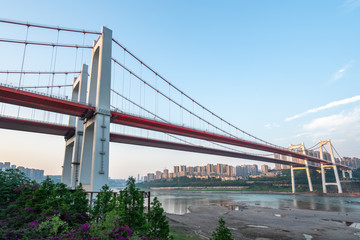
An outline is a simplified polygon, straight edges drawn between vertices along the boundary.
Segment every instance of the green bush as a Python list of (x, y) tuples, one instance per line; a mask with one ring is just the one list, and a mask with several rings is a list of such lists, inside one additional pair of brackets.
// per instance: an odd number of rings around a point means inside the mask
[(230, 230), (230, 229), (225, 226), (226, 222), (224, 221), (222, 217), (221, 217), (218, 222), (219, 225), (218, 226), (214, 232), (213, 231), (211, 240), (232, 240), (234, 239)]
[(89, 204), (81, 184), (73, 191), (69, 190), (66, 185), (60, 183), (56, 184), (48, 178), (40, 184), (27, 180), (21, 172), (14, 170), (0, 172), (0, 179), (2, 183), (0, 187), (1, 192), (0, 199), (0, 239), (87, 239), (91, 240), (102, 239), (170, 239), (169, 226), (159, 201), (155, 198), (151, 205), (151, 209), (147, 215), (145, 214), (144, 199), (141, 192), (135, 186), (135, 178), (129, 178), (125, 189), (116, 197), (108, 186), (104, 186), (94, 202), (93, 210), (89, 209)]
[(164, 214), (164, 210), (161, 206), (161, 204), (155, 196), (151, 204), (151, 208), (147, 216), (148, 221), (149, 225), (147, 233), (148, 236), (154, 236), (159, 237), (164, 240), (169, 238), (170, 229), (169, 224)]

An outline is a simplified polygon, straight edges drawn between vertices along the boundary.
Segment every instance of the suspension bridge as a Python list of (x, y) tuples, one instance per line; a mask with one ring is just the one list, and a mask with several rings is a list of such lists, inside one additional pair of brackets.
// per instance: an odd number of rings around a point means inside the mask
[[(103, 26), (100, 32), (0, 19), (0, 24), (7, 27), (7, 31), (2, 31), (6, 38), (0, 38), (0, 47), (6, 48), (11, 55), (2, 55), (6, 60), (0, 73), (0, 128), (61, 136), (65, 136), (65, 150), (62, 174), (62, 182), (73, 188), (81, 182), (87, 191), (98, 191), (109, 179), (109, 142), (121, 143), (222, 156), (281, 164), (290, 166), (293, 192), (295, 192), (294, 170), (306, 170), (309, 186), (309, 191), (313, 191), (309, 168), (321, 170), (324, 194), (328, 185), (335, 185), (340, 194), (342, 190), (338, 170), (352, 177), (351, 167), (336, 161), (334, 152), (337, 152), (330, 140), (322, 141), (307, 150), (303, 143), (285, 148), (271, 143), (255, 136), (235, 126), (201, 104), (145, 63), (114, 38), (111, 30)], [(328, 169), (334, 171), (336, 182), (327, 182), (325, 176)], [(307, 154), (309, 150), (318, 150), (318, 157)], [(91, 60), (90, 65), (84, 63)]]

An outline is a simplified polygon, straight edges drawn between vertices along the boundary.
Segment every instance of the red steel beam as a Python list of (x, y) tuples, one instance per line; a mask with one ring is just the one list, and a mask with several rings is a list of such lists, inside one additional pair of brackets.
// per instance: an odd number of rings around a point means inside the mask
[[(175, 150), (199, 153), (222, 156), (245, 159), (280, 164), (291, 165), (292, 163), (288, 161), (265, 157), (231, 151), (184, 144), (152, 139), (131, 136), (119, 134), (110, 133), (110, 141), (112, 142), (152, 147)], [(64, 136), (68, 138), (74, 135), (75, 131), (75, 128), (71, 127), (47, 123), (7, 117), (0, 117), (0, 128), (6, 129), (23, 131), (55, 135)], [(304, 166), (303, 164), (295, 163), (292, 166), (298, 167)], [(312, 168), (319, 168), (316, 166), (310, 166)], [(344, 167), (348, 168), (350, 167), (346, 166)]]
[(0, 116), (0, 128), (11, 130), (15, 130), (31, 132), (47, 134), (62, 136), (68, 137), (71, 136), (75, 133), (75, 128), (66, 126), (51, 124), (42, 122), (38, 122), (27, 120)]
[[(331, 162), (314, 157), (301, 154), (285, 149), (278, 148), (271, 146), (216, 134), (167, 123), (135, 116), (112, 111), (111, 114), (111, 119), (112, 123), (151, 130), (174, 134), (194, 138), (217, 142), (232, 145), (269, 152), (290, 156), (301, 159), (306, 159), (313, 162), (331, 164)], [(0, 85), (0, 102), (8, 103), (33, 108), (81, 117), (91, 117), (95, 110), (95, 108), (89, 106), (51, 97), (24, 91)], [(337, 164), (339, 167), (350, 168), (345, 165)]]
[[(292, 164), (289, 161), (279, 160), (276, 159), (235, 152), (190, 145), (145, 138), (131, 136), (119, 134), (110, 133), (110, 141), (112, 142), (152, 147), (175, 150), (199, 153), (222, 156), (246, 159), (266, 162), (283, 164), (290, 165)], [(73, 136), (75, 132), (75, 128), (66, 126), (47, 123), (7, 117), (0, 117), (0, 128), (14, 130), (38, 133), (55, 135), (69, 137)], [(297, 167), (303, 166), (302, 164), (293, 164)]]
[[(292, 163), (288, 161), (265, 157), (242, 153), (211, 148), (204, 147), (184, 144), (165, 141), (160, 140), (137, 137), (126, 135), (110, 133), (110, 141), (113, 142), (127, 144), (143, 146), (160, 148), (167, 149), (190, 152), (207, 154), (237, 158), (252, 160), (273, 163), (283, 164), (287, 165), (291, 165)], [(298, 167), (303, 167), (305, 164), (294, 163), (293, 166)], [(315, 166), (309, 166), (315, 168), (320, 168)]]
[(2, 102), (16, 105), (38, 109), (48, 111), (75, 116), (82, 117), (89, 115), (95, 111), (96, 108), (85, 105), (69, 101), (48, 96), (22, 90), (0, 85), (0, 102)]
[[(118, 124), (134, 127), (174, 134), (189, 137), (222, 143), (253, 149), (285, 155), (290, 156), (301, 159), (306, 159), (313, 162), (331, 164), (331, 162), (314, 157), (305, 155), (288, 150), (266, 145), (239, 139), (229, 137), (207, 132), (167, 123), (126, 114), (116, 112), (112, 112), (112, 122)], [(337, 165), (342, 167), (349, 168), (348, 166), (337, 164)]]

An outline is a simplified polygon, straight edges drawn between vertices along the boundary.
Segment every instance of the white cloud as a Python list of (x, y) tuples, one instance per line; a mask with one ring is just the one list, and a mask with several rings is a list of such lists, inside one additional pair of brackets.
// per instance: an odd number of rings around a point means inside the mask
[(269, 129), (277, 128), (281, 126), (280, 125), (276, 123), (268, 123), (270, 124), (266, 124), (265, 127)]
[(360, 108), (358, 108), (353, 111), (347, 114), (342, 113), (325, 117), (314, 119), (311, 123), (303, 125), (303, 129), (307, 131), (325, 130), (329, 132), (333, 132), (334, 131), (342, 128), (343, 127), (348, 127), (352, 125), (355, 125), (360, 122)]
[(332, 83), (337, 81), (343, 78), (346, 72), (351, 66), (353, 62), (352, 60), (351, 62), (350, 62), (340, 69), (335, 73), (333, 75), (330, 81)]
[(308, 110), (302, 113), (294, 115), (294, 116), (286, 118), (285, 121), (291, 121), (298, 118), (302, 117), (311, 113), (315, 113), (320, 111), (328, 109), (342, 105), (349, 104), (355, 102), (360, 101), (360, 95), (358, 95), (353, 97), (344, 99), (342, 100), (334, 101), (322, 106)]
[(345, 0), (344, 6), (347, 10), (352, 11), (359, 7), (360, 7), (360, 0), (347, 0), (346, 2)]

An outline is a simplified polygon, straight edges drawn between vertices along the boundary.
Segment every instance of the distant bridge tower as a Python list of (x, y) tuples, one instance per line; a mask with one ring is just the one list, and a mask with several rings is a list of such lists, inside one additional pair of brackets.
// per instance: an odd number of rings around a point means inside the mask
[[(83, 125), (83, 121), (79, 117), (69, 116), (69, 127), (75, 127), (75, 132), (74, 136), (66, 140), (65, 154), (63, 167), (62, 178), (62, 183), (64, 183), (70, 187), (75, 188), (79, 183), (79, 170), (81, 151), (82, 147)], [(81, 72), (79, 76), (74, 79), (72, 90), (71, 99), (72, 102), (85, 103), (86, 101), (86, 94), (88, 78), (88, 66), (83, 63)]]
[[(292, 193), (295, 193), (295, 181), (294, 170), (305, 169), (306, 171), (308, 182), (309, 187), (309, 191), (312, 192), (313, 190), (310, 174), (308, 162), (307, 160), (303, 160), (304, 162), (305, 167), (293, 167), (295, 166), (291, 165), (291, 177), (292, 189)], [(301, 154), (307, 155), (306, 154), (304, 143), (302, 143), (297, 145), (291, 145), (290, 143), (289, 148), (290, 150), (299, 149), (301, 150)], [(290, 156), (290, 161), (293, 162), (293, 158), (294, 157)]]
[[(323, 150), (323, 146), (326, 145), (328, 146), (330, 152), (331, 160), (331, 164), (327, 165), (323, 163), (321, 163), (321, 172), (323, 189), (323, 193), (327, 193), (327, 188), (325, 187), (329, 185), (333, 185), (337, 186), (338, 190), (338, 193), (342, 193), (342, 189), (339, 177), (338, 170), (335, 160), (332, 147), (331, 141), (329, 139), (325, 141), (319, 141), (320, 153), (320, 158), (325, 160), (324, 157)], [(331, 167), (334, 171), (335, 178), (335, 182), (330, 183), (326, 182), (326, 175), (325, 177), (326, 170), (324, 169), (331, 169)]]

